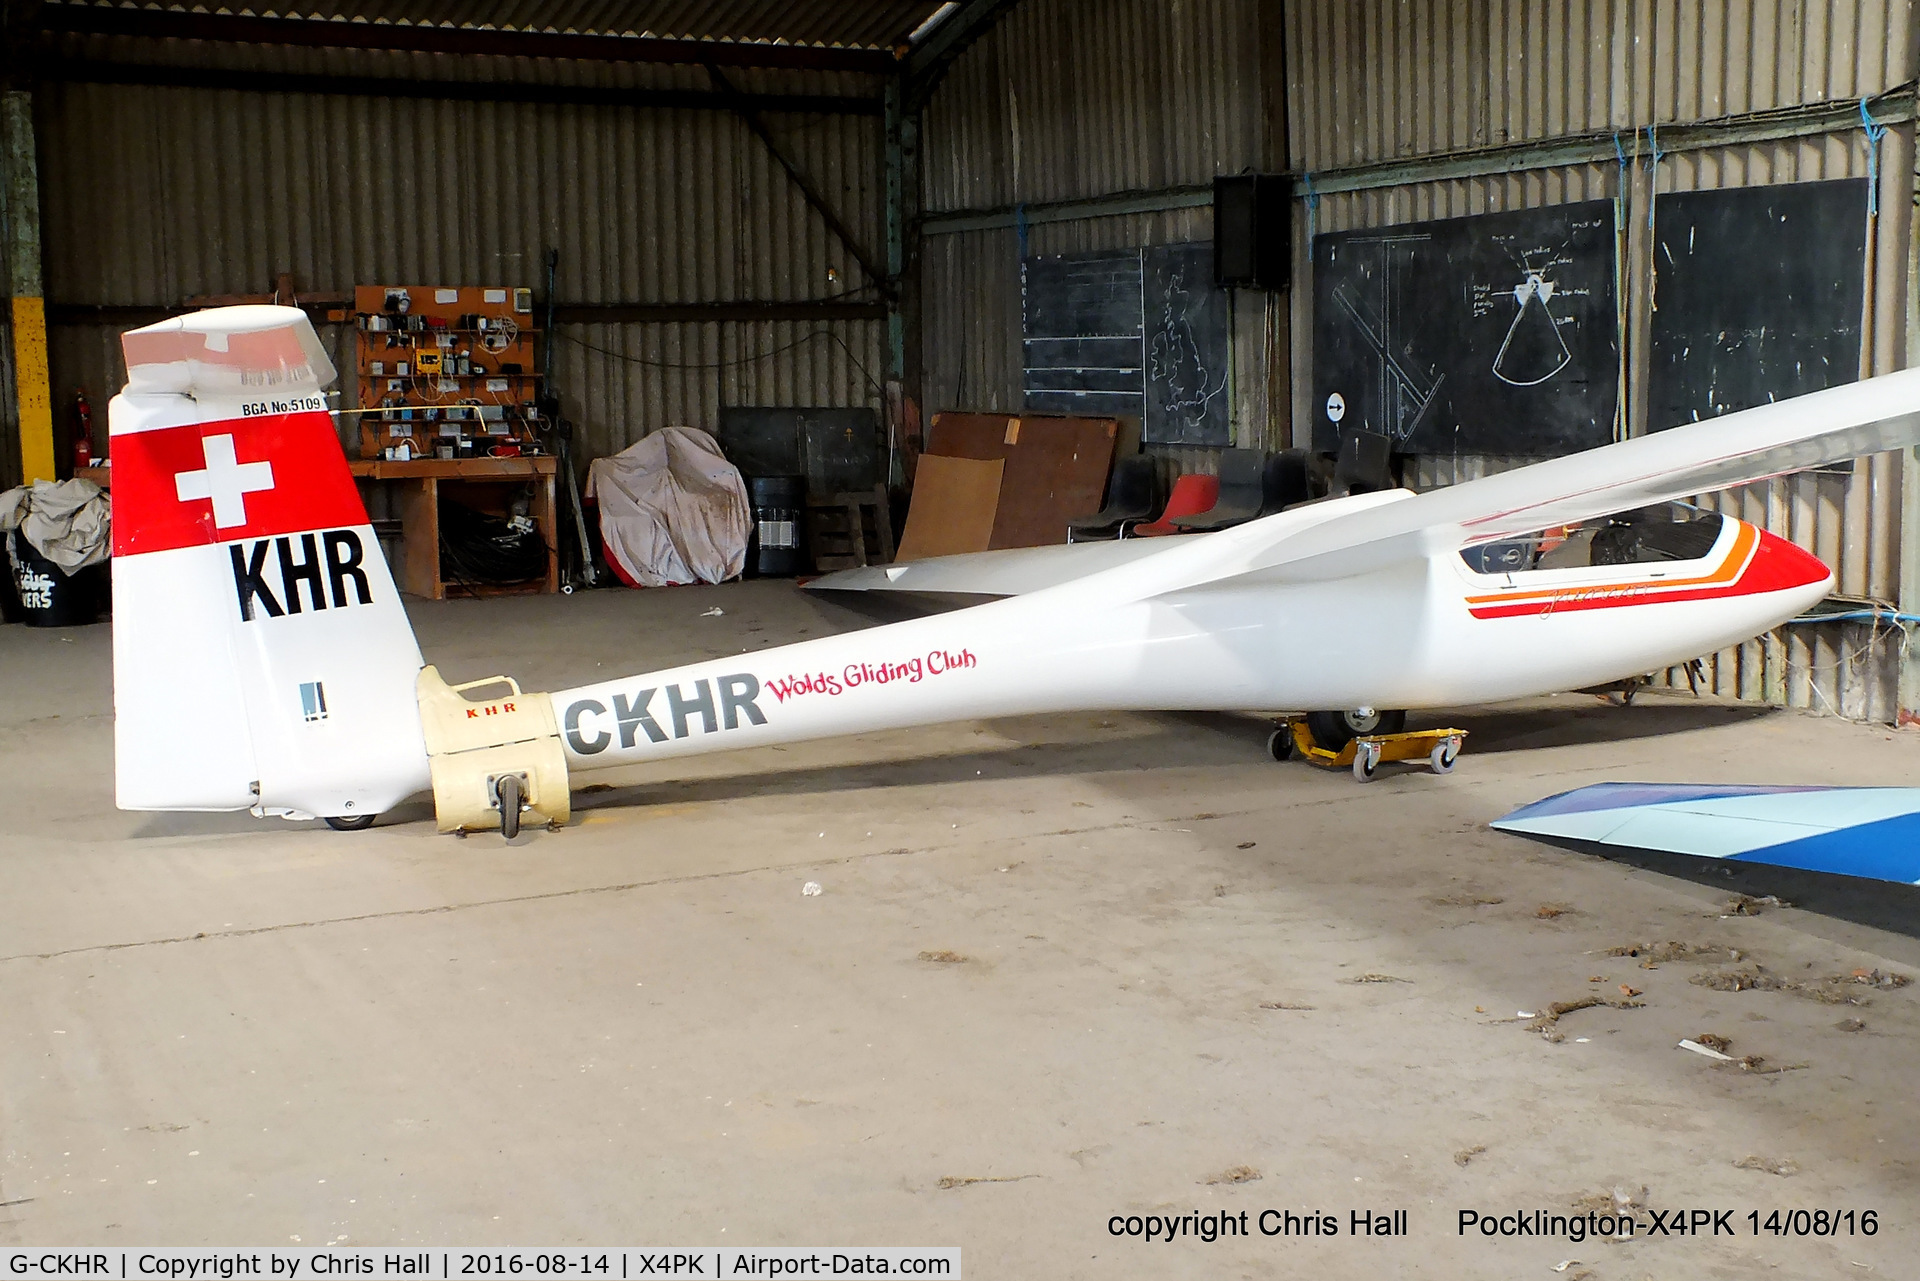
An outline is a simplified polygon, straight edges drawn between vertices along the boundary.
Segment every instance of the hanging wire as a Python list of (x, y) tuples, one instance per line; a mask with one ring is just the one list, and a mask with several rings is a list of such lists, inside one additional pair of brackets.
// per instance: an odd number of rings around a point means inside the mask
[(1657, 176), (1659, 161), (1667, 154), (1658, 147), (1656, 127), (1650, 123), (1646, 129), (1650, 149), (1649, 162), (1649, 170), (1650, 178), (1647, 221), (1649, 229), (1654, 228), (1655, 198), (1657, 191)]
[(675, 370), (710, 370), (745, 366), (800, 347), (816, 338), (825, 337), (838, 345), (876, 393), (884, 399), (884, 389), (846, 342), (837, 334), (826, 328), (816, 328), (789, 342), (764, 351), (734, 359), (698, 362), (654, 360), (630, 355), (599, 346), (570, 334), (558, 333), (561, 339), (606, 357), (627, 363), (651, 368)]
[(1627, 384), (1626, 338), (1629, 326), (1629, 310), (1624, 274), (1629, 257), (1631, 188), (1630, 160), (1622, 145), (1620, 135), (1616, 130), (1612, 138), (1618, 164), (1618, 192), (1614, 233), (1616, 242), (1613, 258), (1614, 291), (1616, 306), (1616, 342), (1620, 345), (1622, 358), (1617, 361), (1614, 439), (1619, 442), (1628, 438), (1630, 401)]
[(1881, 140), (1887, 129), (1873, 119), (1869, 109), (1870, 98), (1862, 97), (1859, 101), (1859, 113), (1868, 144), (1869, 194), (1869, 218), (1876, 218), (1878, 211), (1878, 197), (1879, 153)]
[(1832, 613), (1803, 615), (1787, 620), (1784, 625), (1854, 621), (1872, 621), (1876, 623), (1909, 624), (1920, 623), (1920, 616), (1889, 609), (1869, 608)]

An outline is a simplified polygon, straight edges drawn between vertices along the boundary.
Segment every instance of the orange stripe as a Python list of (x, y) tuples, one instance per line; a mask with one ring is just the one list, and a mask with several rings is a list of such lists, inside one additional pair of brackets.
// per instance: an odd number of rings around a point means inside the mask
[(1745, 522), (1736, 521), (1737, 534), (1727, 556), (1716, 570), (1706, 576), (1677, 580), (1651, 579), (1625, 584), (1598, 584), (1538, 590), (1529, 592), (1510, 592), (1466, 598), (1468, 606), (1517, 603), (1534, 600), (1558, 599), (1599, 590), (1615, 594), (1655, 589), (1674, 589), (1713, 585), (1734, 580), (1744, 569), (1758, 543), (1758, 530)]

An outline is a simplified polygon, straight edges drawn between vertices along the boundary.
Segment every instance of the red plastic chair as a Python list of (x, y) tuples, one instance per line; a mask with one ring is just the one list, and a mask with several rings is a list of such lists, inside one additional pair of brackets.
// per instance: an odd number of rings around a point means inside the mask
[(1217, 502), (1219, 489), (1219, 477), (1212, 475), (1189, 474), (1177, 477), (1165, 509), (1157, 521), (1133, 527), (1129, 532), (1133, 537), (1152, 537), (1181, 534), (1188, 532), (1170, 523), (1174, 518), (1194, 515), (1211, 510)]

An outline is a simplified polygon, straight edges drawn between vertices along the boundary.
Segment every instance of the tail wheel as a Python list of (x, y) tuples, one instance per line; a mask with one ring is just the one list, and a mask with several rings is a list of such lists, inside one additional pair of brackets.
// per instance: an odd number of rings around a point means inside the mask
[(521, 781), (518, 775), (508, 774), (499, 777), (496, 784), (496, 790), (500, 812), (503, 836), (510, 840), (516, 838), (520, 830), (521, 810)]
[(329, 827), (338, 831), (356, 831), (368, 829), (374, 822), (377, 816), (372, 814), (363, 814), (348, 816), (331, 816), (323, 819)]
[(1294, 757), (1295, 745), (1291, 725), (1284, 725), (1270, 733), (1267, 742), (1267, 749), (1273, 760), (1280, 762), (1286, 761)]
[(1357, 736), (1400, 733), (1405, 729), (1406, 711), (1372, 711), (1364, 717), (1355, 711), (1311, 712), (1306, 718), (1308, 730), (1316, 745), (1326, 751), (1338, 753)]

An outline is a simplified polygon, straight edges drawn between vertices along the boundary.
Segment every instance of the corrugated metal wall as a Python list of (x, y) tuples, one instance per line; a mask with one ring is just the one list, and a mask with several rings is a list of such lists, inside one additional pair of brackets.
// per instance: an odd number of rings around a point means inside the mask
[[(1214, 175), (1258, 168), (1268, 161), (1261, 69), (1261, 15), (1275, 7), (1250, 0), (1025, 0), (957, 62), (928, 105), (922, 131), (923, 210), (929, 214), (1084, 198), (1117, 192), (1210, 183)], [(927, 408), (1011, 411), (1021, 408), (1020, 234), (1008, 229), (928, 233), (923, 240), (922, 389)], [(1032, 224), (1024, 248), (1031, 257), (1210, 239), (1211, 210), (1203, 208)], [(1264, 443), (1269, 433), (1265, 375), (1269, 330), (1265, 298), (1243, 295), (1237, 317), (1235, 429), (1243, 443)], [(1185, 470), (1213, 470), (1215, 450), (1168, 450), (1166, 455)]]
[(958, 61), (927, 107), (923, 132), (924, 207), (931, 211), (1050, 201), (1195, 183), (1260, 162), (1263, 140), (1259, 15), (1264, 6), (1255, 0), (1024, 0)]
[(1291, 132), (1296, 164), (1314, 170), (1568, 134), (1706, 119), (1797, 104), (1878, 93), (1911, 77), (1906, 0), (1286, 0)]
[[(1595, 131), (1619, 131), (1629, 154), (1649, 150), (1639, 129), (1883, 92), (1914, 76), (1908, 0), (1433, 0), (1288, 0), (1291, 141), (1295, 165), (1310, 172)], [(1803, 475), (1712, 498), (1709, 503), (1792, 538), (1835, 567), (1840, 594), (1893, 603), (1899, 588), (1900, 463), (1896, 455), (1863, 460), (1852, 475)], [(1643, 427), (1652, 270), (1646, 213), (1651, 181), (1663, 192), (1866, 176), (1866, 136), (1858, 129), (1801, 140), (1671, 154), (1651, 177), (1644, 157), (1625, 169), (1630, 431)], [(1856, 624), (1798, 625), (1708, 659), (1705, 686), (1719, 693), (1868, 719), (1896, 719), (1899, 635)], [(1322, 197), (1312, 215), (1318, 231), (1329, 231), (1621, 195), (1623, 170), (1607, 163), (1446, 182), (1418, 183)], [(1904, 366), (1908, 239), (1912, 226), (1913, 130), (1891, 130), (1881, 144), (1879, 214), (1869, 236), (1863, 375)], [(1513, 465), (1515, 459), (1422, 459), (1416, 484), (1441, 484)], [(1302, 227), (1294, 299), (1296, 369), (1308, 369), (1310, 316)], [(1305, 376), (1296, 380), (1295, 423), (1309, 422)]]
[[(716, 110), (416, 100), (63, 83), (45, 88), (40, 103), (48, 294), (54, 304), (177, 305), (186, 295), (260, 292), (289, 269), (301, 288), (326, 293), (379, 282), (544, 284), (543, 248), (560, 249), (558, 296), (569, 303), (677, 303), (824, 298), (863, 283), (859, 268), (760, 141), (734, 116)], [(714, 425), (720, 404), (879, 405), (885, 322), (562, 325), (554, 350), (556, 383), (592, 454), (613, 452), (663, 424)], [(883, 238), (880, 120), (870, 115), (777, 114), (767, 120), (864, 243), (877, 253)], [(51, 339), (57, 396), (83, 384), (97, 397), (121, 384), (116, 326), (62, 324)], [(274, 50), (266, 54), (288, 69), (383, 75), (411, 65), (419, 74), (474, 76), (474, 60)], [(704, 89), (699, 68), (570, 68), (588, 81)], [(745, 88), (792, 92), (797, 73), (737, 73)], [(826, 77), (825, 92), (877, 92), (849, 77)]]

